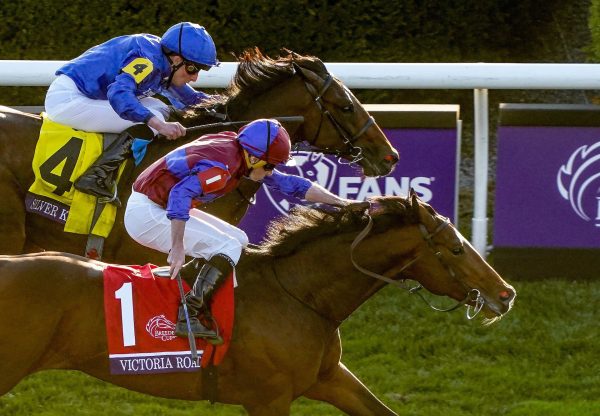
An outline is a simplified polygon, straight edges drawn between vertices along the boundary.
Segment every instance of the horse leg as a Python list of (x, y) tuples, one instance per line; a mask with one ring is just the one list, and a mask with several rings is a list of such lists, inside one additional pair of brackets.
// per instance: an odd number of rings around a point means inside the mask
[(47, 290), (31, 284), (31, 276), (10, 266), (10, 260), (1, 260), (0, 265), (0, 308), (2, 315), (0, 322), (0, 384), (0, 395), (7, 393), (25, 377), (43, 367), (43, 357), (47, 352), (55, 334), (57, 325), (62, 315), (62, 310), (56, 305), (46, 301)]
[(310, 399), (328, 402), (349, 415), (358, 416), (392, 416), (397, 414), (390, 409), (384, 404), (350, 371), (340, 362), (333, 372), (328, 374), (327, 377), (320, 380), (307, 391), (303, 395)]
[(25, 219), (26, 215), (25, 211), (23, 198), (19, 192), (17, 182), (12, 173), (8, 171), (6, 167), (0, 166), (0, 194), (2, 197), (2, 202), (0, 205), (0, 237), (0, 254), (19, 254), (23, 252), (26, 238), (25, 231)]
[(255, 405), (244, 405), (244, 407), (247, 412), (249, 416), (283, 416), (290, 415), (291, 405), (291, 400), (289, 397), (283, 398), (283, 397), (267, 404)]
[(293, 388), (291, 380), (286, 375), (280, 374), (272, 374), (267, 382), (262, 383), (258, 380), (253, 388), (258, 388), (249, 400), (241, 403), (250, 416), (283, 416), (290, 415), (291, 407), (291, 403), (293, 399)]

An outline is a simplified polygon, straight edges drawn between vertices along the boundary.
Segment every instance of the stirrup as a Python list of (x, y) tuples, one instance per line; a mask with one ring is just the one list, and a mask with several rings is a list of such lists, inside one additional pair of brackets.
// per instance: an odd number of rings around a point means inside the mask
[[(214, 325), (216, 329), (214, 330), (208, 328), (203, 324), (202, 324), (198, 318), (194, 317), (190, 317), (190, 325), (192, 328), (192, 334), (195, 338), (199, 338), (204, 340), (208, 343), (214, 345), (220, 345), (224, 342), (217, 325), (216, 327), (216, 322), (212, 319)], [(179, 337), (186, 338), (188, 335), (188, 331), (187, 322), (178, 320), (175, 330), (175, 335)], [(193, 330), (196, 329), (196, 332)]]
[(112, 195), (111, 197), (98, 197), (98, 203), (101, 204), (113, 203), (115, 205), (119, 208), (123, 206), (117, 194), (118, 192), (117, 185), (116, 181), (112, 181), (110, 192), (113, 194)]

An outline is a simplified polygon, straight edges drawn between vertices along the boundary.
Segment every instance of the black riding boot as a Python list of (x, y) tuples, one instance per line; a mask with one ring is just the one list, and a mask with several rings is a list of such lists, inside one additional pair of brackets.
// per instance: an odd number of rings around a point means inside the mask
[[(233, 261), (227, 256), (222, 254), (217, 254), (210, 259), (201, 269), (191, 290), (185, 296), (190, 321), (191, 331), (195, 337), (202, 338), (206, 338), (209, 342), (218, 338), (217, 332), (213, 329), (205, 327), (198, 318), (199, 313), (203, 311), (210, 315), (209, 304), (213, 295), (233, 269), (234, 265)], [(176, 336), (187, 337), (188, 329), (183, 306), (179, 306), (178, 319), (175, 331)]]
[(74, 185), (77, 190), (99, 197), (110, 198), (114, 197), (114, 184), (116, 180), (116, 172), (123, 161), (132, 156), (131, 147), (135, 138), (139, 138), (150, 140), (155, 136), (153, 132), (146, 124), (136, 124), (119, 134), (115, 140), (108, 146), (97, 160), (88, 168), (86, 172), (75, 181)]

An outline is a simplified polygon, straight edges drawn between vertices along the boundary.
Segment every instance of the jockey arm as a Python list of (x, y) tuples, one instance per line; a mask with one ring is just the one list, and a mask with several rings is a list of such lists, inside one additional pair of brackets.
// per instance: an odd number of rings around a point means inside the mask
[(211, 200), (218, 195), (212, 194), (225, 186), (230, 177), (228, 172), (220, 163), (205, 160), (198, 163), (190, 172), (170, 190), (166, 209), (167, 217), (171, 222), (171, 250), (168, 257), (168, 261), (170, 265), (171, 278), (175, 278), (185, 261), (185, 251), (183, 241), (186, 223), (190, 217), (189, 212), (192, 206), (194, 200)]
[(179, 123), (167, 122), (158, 117), (147, 108), (141, 104), (135, 93), (139, 85), (146, 83), (148, 88), (152, 89), (153, 81), (146, 78), (150, 72), (136, 76), (130, 67), (135, 62), (147, 62), (146, 66), (152, 68), (152, 63), (147, 58), (137, 58), (131, 61), (132, 56), (129, 64), (125, 65), (121, 73), (115, 77), (115, 81), (108, 86), (107, 93), (107, 97), (111, 106), (121, 118), (138, 123), (145, 123), (160, 134), (171, 140), (185, 135), (186, 131), (184, 127)]
[(359, 202), (355, 200), (347, 199), (339, 197), (317, 183), (295, 175), (290, 175), (274, 170), (272, 175), (265, 177), (264, 182), (268, 186), (281, 192), (313, 203), (321, 203), (343, 207)]
[(198, 104), (212, 97), (213, 96), (200, 91), (196, 91), (191, 85), (186, 84), (180, 87), (172, 86), (168, 89), (162, 91), (161, 94), (167, 98), (175, 108), (180, 109), (196, 104)]
[(323, 203), (336, 206), (343, 207), (358, 201), (343, 198), (339, 197), (317, 183), (313, 182), (311, 186), (306, 193), (305, 200), (316, 203)]
[(112, 107), (121, 118), (138, 123), (146, 123), (154, 116), (152, 112), (141, 104), (135, 94), (136, 88), (136, 81), (132, 76), (126, 73), (120, 73), (115, 79), (115, 81), (108, 86), (107, 97)]

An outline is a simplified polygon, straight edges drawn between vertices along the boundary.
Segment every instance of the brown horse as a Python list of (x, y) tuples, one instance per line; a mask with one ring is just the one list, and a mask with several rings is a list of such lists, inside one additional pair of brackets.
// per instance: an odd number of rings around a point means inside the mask
[[(383, 197), (376, 199), (370, 215), (347, 212), (329, 213), (303, 208), (273, 226), (265, 244), (247, 250), (237, 268), (239, 285), (236, 290), (236, 321), (230, 350), (219, 367), (218, 402), (242, 405), (251, 416), (288, 415), (292, 401), (301, 396), (329, 403), (350, 415), (396, 415), (376, 397), (342, 364), (339, 324), (387, 283), (379, 278), (401, 282), (405, 279), (417, 280), (428, 290), (480, 309), (488, 323), (498, 319), (512, 308), (515, 292), (478, 254), (451, 224), (413, 194), (409, 198)], [(203, 400), (202, 377), (198, 372), (131, 376), (110, 375), (103, 313), (102, 263), (58, 252), (15, 256), (0, 256), (0, 308), (3, 312), (0, 329), (0, 395), (8, 392), (28, 374), (47, 369), (76, 369), (103, 380), (129, 389), (157, 396), (190, 400)], [(44, 294), (41, 301), (31, 302), (33, 292)], [(356, 236), (370, 223), (373, 229)], [(366, 276), (358, 268), (376, 277)]]
[[(366, 176), (388, 175), (399, 157), (380, 129), (355, 97), (339, 80), (331, 76), (318, 58), (293, 54), (274, 59), (263, 56), (258, 50), (248, 50), (241, 57), (239, 66), (230, 86), (220, 98), (183, 115), (174, 114), (175, 118), (182, 121), (188, 126), (215, 122), (211, 109), (226, 115), (233, 120), (250, 120), (262, 117), (303, 115), (304, 123), (286, 126), (296, 144), (307, 138), (311, 148), (334, 152), (361, 165)], [(47, 250), (83, 253), (87, 236), (63, 233), (61, 225), (25, 211), (24, 204), (25, 193), (34, 179), (31, 164), (41, 125), (40, 117), (0, 107), (0, 193), (4, 201), (0, 205), (0, 253), (11, 254)], [(115, 226), (105, 245), (104, 260), (118, 263), (164, 262), (164, 255), (142, 247), (129, 238), (123, 226), (123, 210), (119, 211)], [(261, 184), (249, 181), (240, 186), (239, 190), (207, 206), (206, 210), (232, 223), (237, 223), (245, 213), (250, 199)], [(132, 174), (120, 184), (120, 200), (126, 201), (131, 191), (132, 182), (143, 169), (158, 158), (183, 143), (181, 139), (177, 141), (157, 140), (150, 146), (144, 163), (134, 169)]]

